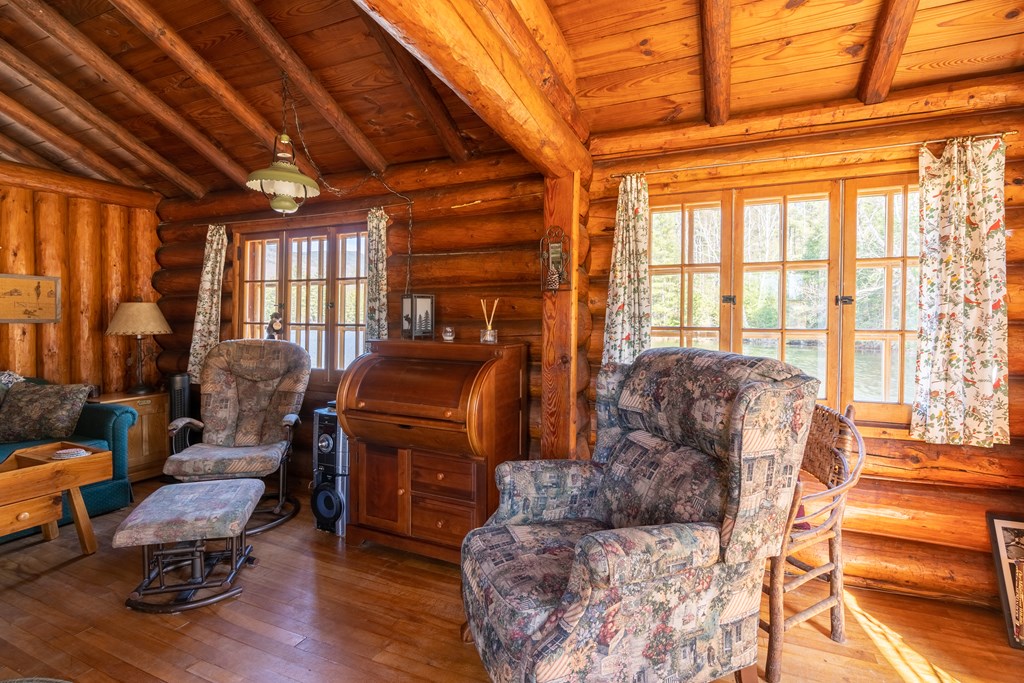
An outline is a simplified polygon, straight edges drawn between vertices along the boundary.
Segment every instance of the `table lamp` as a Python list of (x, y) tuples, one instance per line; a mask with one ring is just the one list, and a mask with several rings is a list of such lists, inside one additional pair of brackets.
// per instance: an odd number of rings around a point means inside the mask
[(135, 357), (135, 385), (126, 392), (133, 394), (142, 394), (151, 392), (153, 388), (143, 382), (142, 341), (144, 335), (170, 334), (171, 329), (156, 303), (134, 302), (121, 302), (118, 307), (105, 333), (106, 336), (136, 336), (137, 346)]

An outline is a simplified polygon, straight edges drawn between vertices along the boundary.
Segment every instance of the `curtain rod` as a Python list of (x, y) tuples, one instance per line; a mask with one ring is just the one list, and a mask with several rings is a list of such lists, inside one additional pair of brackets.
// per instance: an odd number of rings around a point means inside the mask
[[(645, 175), (654, 175), (686, 171), (719, 168), (747, 164), (766, 163), (828, 156), (914, 146), (923, 146), (947, 141), (949, 139), (939, 139), (917, 142), (899, 143), (854, 149), (796, 155), (790, 156), (727, 162), (694, 166), (639, 172)], [(1007, 135), (1018, 134), (1017, 130), (1005, 131), (1005, 132), (971, 136), (967, 137), (979, 138), (1000, 137)], [(628, 173), (619, 173), (610, 175), (611, 178), (622, 178)]]

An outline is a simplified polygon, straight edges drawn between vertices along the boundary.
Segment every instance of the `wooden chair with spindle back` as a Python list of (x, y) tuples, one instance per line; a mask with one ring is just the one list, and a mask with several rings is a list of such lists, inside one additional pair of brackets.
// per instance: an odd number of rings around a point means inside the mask
[[(845, 415), (820, 404), (815, 406), (801, 468), (804, 480), (812, 478), (826, 488), (804, 495), (804, 481), (797, 482), (787, 530), (780, 555), (770, 558), (769, 580), (762, 590), (769, 595), (769, 621), (760, 620), (760, 627), (770, 633), (765, 677), (768, 683), (779, 683), (781, 676), (781, 658), (785, 631), (827, 609), (831, 609), (831, 638), (837, 642), (845, 641), (844, 620), (842, 542), (842, 524), (847, 494), (858, 482), (865, 458), (863, 441), (853, 421), (853, 407), (849, 405)], [(784, 595), (817, 578), (828, 581), (830, 589), (827, 597), (787, 618), (784, 613)], [(827, 561), (819, 565), (813, 565), (795, 556), (813, 545), (828, 542)]]

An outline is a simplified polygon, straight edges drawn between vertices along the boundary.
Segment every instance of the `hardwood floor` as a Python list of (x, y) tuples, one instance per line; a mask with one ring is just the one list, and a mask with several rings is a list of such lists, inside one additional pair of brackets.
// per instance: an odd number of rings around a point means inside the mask
[[(308, 509), (293, 521), (252, 539), (260, 565), (243, 570), (239, 580), (245, 592), (234, 600), (176, 615), (145, 615), (126, 609), (122, 602), (139, 580), (141, 559), (138, 549), (112, 549), (109, 540), (126, 511), (94, 519), (100, 549), (94, 556), (81, 556), (73, 527), (62, 527), (59, 539), (45, 544), (38, 536), (0, 546), (0, 679), (33, 676), (61, 678), (79, 683), (168, 681), (300, 683), (386, 681), (478, 682), (488, 680), (473, 646), (460, 643), (458, 629), (463, 620), (457, 567), (380, 547), (346, 548), (339, 538), (315, 531)], [(827, 637), (827, 612), (787, 633), (783, 680), (797, 682), (1018, 683), (1024, 669), (1024, 652), (1007, 646), (1002, 615), (992, 611), (852, 589), (848, 594), (848, 642), (838, 645)], [(138, 497), (153, 489), (154, 482), (135, 485)], [(764, 642), (758, 669), (764, 671)]]

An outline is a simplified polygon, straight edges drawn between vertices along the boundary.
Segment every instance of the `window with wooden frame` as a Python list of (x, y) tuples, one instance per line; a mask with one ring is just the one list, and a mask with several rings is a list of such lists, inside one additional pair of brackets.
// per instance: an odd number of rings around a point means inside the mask
[(239, 333), (244, 338), (265, 338), (270, 317), (274, 312), (281, 312), (284, 325), (281, 337), (299, 344), (309, 352), (311, 361), (311, 383), (330, 384), (339, 381), (341, 372), (361, 352), (365, 337), (366, 231), (330, 227), (301, 230), (236, 233), (240, 266), (241, 299), (238, 305)]
[(722, 256), (729, 253), (729, 231), (722, 228), (731, 226), (731, 204), (726, 193), (717, 192), (700, 195), (689, 195), (685, 200), (674, 203), (668, 198), (659, 200), (659, 204), (651, 210), (650, 249), (650, 265), (652, 300), (652, 346), (681, 346), (716, 349), (728, 348), (730, 326), (721, 324), (730, 311), (722, 301), (722, 284), (728, 281), (730, 261)]
[(917, 180), (916, 173), (897, 176), (851, 180), (845, 184), (843, 292), (854, 297), (853, 311), (843, 313), (843, 357), (851, 360), (843, 365), (841, 404), (854, 403), (859, 420), (909, 424), (915, 389), (915, 368), (917, 348), (920, 243)]

